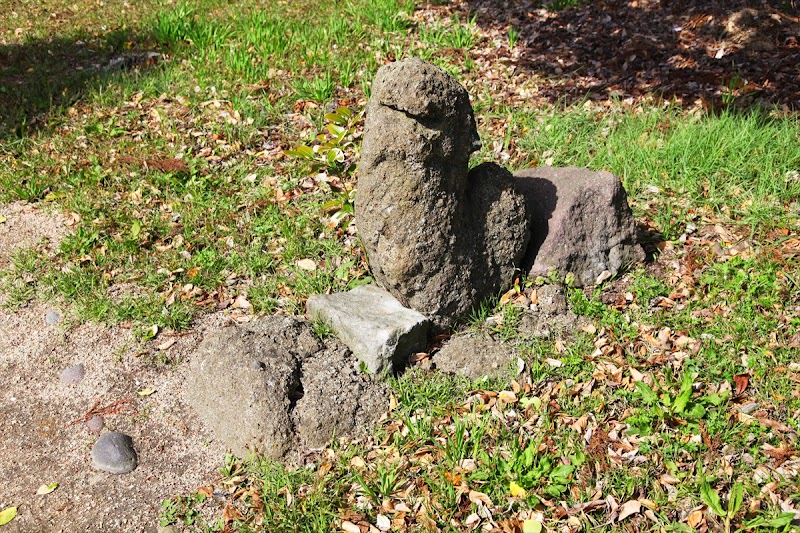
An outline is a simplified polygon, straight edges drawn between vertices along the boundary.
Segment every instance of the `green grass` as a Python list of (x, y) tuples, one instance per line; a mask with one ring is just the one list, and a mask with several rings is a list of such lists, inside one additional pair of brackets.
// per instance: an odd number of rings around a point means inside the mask
[[(513, 344), (527, 365), (513, 383), (495, 379), (477, 383), (413, 369), (389, 382), (398, 405), (368, 438), (334, 443), (305, 469), (259, 459), (228, 459), (219, 489), (246, 495), (235, 502), (241, 517), (226, 525), (235, 530), (332, 531), (346, 521), (365, 526), (389, 520), (394, 530), (462, 531), (489, 521), (513, 531), (542, 520), (547, 530), (687, 529), (691, 517), (696, 528), (782, 531), (788, 523), (782, 507), (798, 507), (796, 477), (778, 469), (797, 460), (791, 444), (800, 414), (796, 352), (800, 325), (797, 247), (800, 224), (800, 125), (796, 116), (730, 109), (708, 114), (648, 100), (632, 105), (511, 105), (482, 79), (487, 66), (479, 51), (495, 44), (474, 16), (447, 14), (428, 24), (414, 17), (414, 3), (356, 0), (335, 4), (306, 0), (292, 3), (207, 0), (179, 3), (107, 1), (96, 9), (70, 10), (68, 1), (47, 3), (65, 15), (51, 18), (45, 6), (11, 0), (18, 19), (0, 21), (3, 90), (0, 94), (0, 201), (41, 202), (71, 214), (75, 224), (51, 263), (32, 248), (18, 251), (0, 277), (6, 305), (19, 306), (35, 298), (57, 300), (70, 307), (75, 319), (130, 324), (145, 338), (157, 328), (185, 329), (194, 318), (245, 297), (252, 307), (232, 312), (300, 314), (310, 293), (347, 289), (370, 280), (365, 255), (350, 224), (364, 106), (375, 71), (385, 62), (413, 55), (433, 60), (471, 89), (485, 147), (476, 159), (495, 159), (500, 145), (513, 169), (537, 164), (574, 165), (611, 171), (622, 178), (638, 221), (647, 228), (659, 268), (639, 267), (620, 279), (619, 296), (604, 288), (568, 291), (573, 310), (593, 325), (569, 335), (529, 340), (518, 333), (522, 310), (497, 298), (484, 303), (465, 324)], [(226, 522), (207, 495), (196, 493), (165, 501), (161, 523), (181, 522), (193, 530), (223, 531)], [(616, 523), (612, 507), (580, 508), (595, 499), (641, 502), (641, 512)], [(88, 66), (147, 51), (161, 54), (158, 59), (105, 70)], [(727, 512), (741, 486), (743, 505)], [(574, 6), (576, 2), (550, 2), (551, 9)], [(318, 336), (331, 334), (324, 324), (314, 325)], [(502, 38), (520, 46), (516, 30)], [(502, 323), (486, 326), (491, 316), (502, 316)], [(520, 293), (537, 286), (521, 280)]]
[(597, 113), (579, 108), (516, 114), (515, 120), (521, 133), (519, 147), (530, 159), (526, 164), (573, 165), (608, 170), (621, 178), (629, 194), (633, 197), (637, 216), (648, 216), (667, 240), (677, 238), (698, 213), (709, 211), (714, 215), (746, 225), (760, 235), (787, 223), (787, 207), (800, 193), (800, 180), (793, 177), (800, 162), (800, 148), (796, 142), (799, 125), (796, 118), (779, 120), (755, 111), (747, 113), (724, 111), (720, 114), (687, 116), (678, 108), (620, 109), (597, 118)]
[(430, 47), (439, 48), (451, 48), (469, 50), (477, 43), (476, 15), (462, 23), (455, 14), (449, 20), (440, 25), (428, 28), (423, 27), (420, 32), (420, 39)]

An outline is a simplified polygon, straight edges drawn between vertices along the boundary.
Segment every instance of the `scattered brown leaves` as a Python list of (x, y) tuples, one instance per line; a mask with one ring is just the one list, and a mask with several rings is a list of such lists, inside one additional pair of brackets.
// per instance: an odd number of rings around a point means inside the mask
[[(578, 7), (549, 11), (539, 2), (531, 0), (503, 3), (486, 0), (463, 0), (442, 6), (430, 4), (414, 15), (421, 21), (444, 19), (454, 12), (465, 20), (468, 13), (476, 13), (481, 38), (478, 47), (470, 52), (479, 67), (475, 77), (488, 84), (497, 72), (508, 72), (514, 80), (507, 89), (498, 87), (502, 99), (543, 100), (550, 102), (580, 102), (588, 96), (594, 101), (616, 98), (631, 104), (655, 94), (705, 108), (720, 108), (732, 100), (743, 106), (758, 102), (796, 109), (800, 100), (800, 78), (795, 67), (800, 57), (800, 21), (795, 8), (782, 9), (775, 4), (763, 3), (756, 8), (744, 0), (721, 3), (698, 2), (693, 0), (662, 2), (615, 0), (582, 2)], [(508, 40), (509, 27), (520, 33), (516, 45), (512, 50)], [(535, 77), (537, 83), (529, 85), (524, 81)]]

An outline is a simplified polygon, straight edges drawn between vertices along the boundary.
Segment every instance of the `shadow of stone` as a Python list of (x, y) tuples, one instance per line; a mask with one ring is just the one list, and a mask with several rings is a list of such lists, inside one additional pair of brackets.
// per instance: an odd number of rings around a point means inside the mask
[(797, 4), (794, 0), (733, 0), (727, 1), (667, 0), (604, 0), (583, 2), (578, 7), (547, 11), (539, 0), (504, 2), (493, 0), (468, 0), (467, 9), (477, 15), (477, 24), (505, 35), (511, 26), (520, 34), (516, 44), (519, 54), (513, 62), (517, 69), (545, 77), (537, 95), (552, 102), (577, 103), (587, 99), (602, 101), (654, 94), (688, 104), (700, 103), (709, 109), (729, 108), (746, 109), (756, 104), (767, 107), (777, 105), (800, 110), (800, 19)]
[(523, 272), (529, 271), (542, 245), (545, 241), (549, 233), (549, 221), (557, 205), (558, 198), (556, 186), (550, 180), (539, 177), (527, 177), (523, 178), (515, 178), (513, 187), (524, 195), (528, 213), (532, 213), (531, 224), (531, 235), (526, 254), (522, 261), (521, 266)]
[(94, 87), (100, 86), (122, 71), (146, 71), (158, 64), (161, 54), (147, 49), (146, 45), (153, 41), (146, 35), (138, 35), (126, 30), (106, 35), (104, 45), (90, 45), (79, 37), (60, 37), (43, 40), (33, 40), (20, 44), (0, 45), (0, 139), (17, 138), (46, 126), (53, 118), (78, 101)]
[(642, 247), (645, 253), (645, 262), (652, 262), (659, 253), (658, 245), (664, 241), (665, 239), (662, 233), (656, 228), (641, 220), (637, 220), (636, 225), (638, 240)]

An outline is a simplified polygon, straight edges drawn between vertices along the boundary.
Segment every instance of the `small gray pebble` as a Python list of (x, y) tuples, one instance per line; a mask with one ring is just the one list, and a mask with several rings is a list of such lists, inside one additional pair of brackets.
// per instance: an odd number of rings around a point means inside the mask
[(87, 428), (91, 433), (98, 434), (100, 433), (104, 426), (104, 418), (100, 415), (95, 415), (89, 419), (86, 423)]
[(62, 319), (61, 314), (57, 311), (50, 311), (45, 315), (45, 320), (48, 325), (54, 325), (59, 323)]
[(138, 464), (138, 460), (136, 452), (133, 446), (133, 442), (131, 437), (119, 432), (108, 432), (99, 438), (93, 447), (91, 453), (93, 466), (100, 470), (114, 474), (123, 474), (128, 473), (134, 470)]
[(61, 382), (68, 384), (77, 384), (84, 378), (85, 374), (85, 369), (83, 364), (78, 364), (66, 368), (61, 372), (60, 378)]
[(747, 404), (746, 404), (739, 407), (739, 411), (745, 414), (749, 414), (753, 412), (758, 409), (759, 405), (758, 403), (752, 402)]

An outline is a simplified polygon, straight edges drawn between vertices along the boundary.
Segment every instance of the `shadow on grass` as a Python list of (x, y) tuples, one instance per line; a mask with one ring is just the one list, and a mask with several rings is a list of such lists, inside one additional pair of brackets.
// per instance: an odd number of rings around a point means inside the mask
[(48, 125), (53, 118), (78, 101), (90, 88), (99, 86), (120, 71), (136, 69), (150, 69), (159, 63), (161, 54), (146, 47), (144, 43), (152, 43), (152, 39), (135, 35), (128, 31), (107, 34), (104, 43), (98, 45), (77, 37), (59, 37), (46, 40), (35, 40), (21, 44), (0, 45), (0, 140), (19, 138)]
[(594, 100), (636, 98), (650, 92), (688, 104), (699, 103), (710, 109), (725, 107), (776, 106), (800, 111), (800, 14), (796, 0), (585, 0), (577, 7), (546, 11), (542, 1), (521, 0), (513, 2), (490, 0), (467, 0), (468, 8), (477, 15), (477, 23), (514, 37), (519, 54), (516, 64), (519, 69), (542, 75), (550, 80), (540, 88), (540, 95), (551, 101), (579, 102), (587, 98)]

